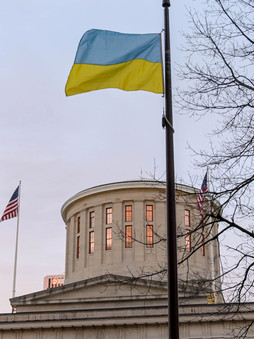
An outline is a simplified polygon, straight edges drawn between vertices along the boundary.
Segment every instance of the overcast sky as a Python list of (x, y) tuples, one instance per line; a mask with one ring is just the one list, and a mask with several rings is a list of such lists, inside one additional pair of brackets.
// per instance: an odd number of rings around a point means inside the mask
[[(165, 171), (165, 133), (161, 126), (161, 119), (164, 102), (162, 96), (146, 92), (126, 92), (118, 90), (102, 90), (65, 98), (64, 90), (65, 84), (74, 59), (79, 41), (84, 32), (92, 28), (104, 29), (128, 33), (148, 33), (161, 32), (163, 25), (163, 10), (160, 0), (97, 1), (65, 0), (58, 1), (40, 0), (0, 0), (0, 110), (1, 114), (0, 153), (1, 160), (0, 173), (0, 215), (21, 179), (22, 183), (20, 218), (20, 229), (16, 297), (43, 289), (43, 276), (64, 272), (65, 252), (65, 225), (60, 214), (61, 207), (66, 200), (79, 191), (97, 185), (111, 182), (138, 179), (154, 172), (154, 160), (156, 164), (156, 177), (160, 177)], [(175, 170), (177, 179), (188, 183), (189, 174), (198, 177), (197, 185), (200, 186), (204, 172), (193, 166), (193, 157), (187, 146), (187, 142), (197, 148), (208, 141), (209, 124), (194, 120), (176, 113), (174, 117), (175, 137)], [(12, 294), (12, 287), (16, 226), (16, 218), (0, 223), (0, 271), (1, 277), (0, 300), (0, 312), (10, 312), (9, 299)], [(184, 85), (175, 75), (176, 63), (183, 63), (184, 57), (180, 47), (184, 42), (180, 32), (188, 29), (188, 20), (185, 6), (194, 6), (196, 1), (189, 0), (172, 0), (170, 9), (171, 23), (171, 45), (173, 80), (173, 88)]]

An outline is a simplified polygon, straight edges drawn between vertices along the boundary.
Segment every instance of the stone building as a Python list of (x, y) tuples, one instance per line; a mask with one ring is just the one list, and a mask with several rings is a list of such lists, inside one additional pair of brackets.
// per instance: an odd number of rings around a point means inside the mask
[(46, 275), (48, 276), (44, 277), (43, 284), (43, 289), (54, 288), (65, 285), (64, 284), (65, 274), (57, 274), (53, 275)]
[[(130, 181), (98, 186), (78, 193), (64, 204), (62, 210), (62, 215), (67, 227), (65, 284), (89, 278), (97, 277), (108, 273), (117, 275), (148, 278), (152, 275), (153, 280), (165, 281), (168, 277), (165, 273), (166, 261), (166, 219), (165, 184), (154, 181)], [(182, 185), (176, 185), (176, 213), (179, 238), (178, 243), (178, 258), (183, 258), (191, 252), (193, 242), (199, 243), (200, 249), (193, 254), (187, 262), (180, 265), (178, 271), (180, 286), (184, 284), (195, 285), (206, 282), (219, 272), (219, 257), (218, 242), (208, 246), (201, 245), (208, 236), (205, 229), (195, 232), (195, 239), (191, 231), (200, 224), (200, 213), (197, 207), (197, 192), (192, 188)], [(206, 300), (209, 291), (203, 291)], [(215, 226), (212, 232), (217, 232)]]
[[(11, 304), (16, 313), (0, 315), (0, 339), (15, 338), (19, 339), (40, 338), (74, 339), (87, 338), (168, 338), (167, 309), (167, 276), (165, 271), (166, 261), (166, 221), (165, 187), (163, 183), (142, 180), (115, 183), (98, 186), (80, 192), (66, 201), (62, 208), (62, 214), (66, 227), (66, 268), (64, 285), (11, 299)], [(176, 185), (176, 211), (178, 234), (178, 259), (182, 262), (179, 266), (180, 339), (216, 339), (234, 338), (238, 330), (254, 319), (254, 304), (240, 305), (241, 312), (236, 312), (238, 305), (226, 305), (219, 291), (219, 284), (213, 284), (214, 277), (218, 276), (220, 271), (219, 260), (219, 245), (217, 241), (207, 244), (206, 242), (211, 236), (202, 225), (202, 218), (196, 204), (197, 192), (194, 188), (183, 185)], [(254, 333), (250, 330), (247, 337), (254, 338)], [(197, 250), (189, 257), (194, 246)], [(217, 233), (217, 224), (212, 231)]]

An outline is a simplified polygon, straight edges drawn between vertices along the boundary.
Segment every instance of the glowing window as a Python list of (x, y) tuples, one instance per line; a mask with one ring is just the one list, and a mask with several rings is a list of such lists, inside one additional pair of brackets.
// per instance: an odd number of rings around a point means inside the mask
[(112, 208), (106, 208), (106, 222), (107, 226), (108, 224), (112, 224)]
[(106, 228), (106, 247), (105, 245), (106, 250), (111, 250), (112, 248), (112, 228), (110, 227), (111, 228)]
[(186, 227), (190, 227), (190, 210), (187, 210), (186, 208), (185, 213), (185, 225)]
[(204, 242), (205, 242), (204, 238), (204, 234), (202, 232), (201, 237), (201, 248), (202, 256), (205, 256), (205, 246)]
[(89, 254), (95, 253), (94, 252), (94, 231), (90, 231), (92, 232), (89, 232)]
[(125, 207), (125, 222), (132, 222), (132, 206), (130, 205), (126, 206)]
[(200, 225), (203, 226), (204, 220), (204, 218), (202, 214), (200, 214)]
[(125, 247), (128, 248), (132, 248), (132, 225), (129, 225), (125, 226)]
[(153, 220), (153, 206), (151, 205), (146, 205), (146, 221), (148, 222), (152, 222)]
[(91, 213), (90, 211), (89, 220), (89, 228), (94, 228), (95, 224), (95, 213), (93, 210)]
[(186, 230), (186, 247), (189, 252), (191, 251), (191, 237), (190, 230)]
[(153, 239), (153, 225), (147, 225), (146, 228), (146, 247), (148, 248), (152, 248), (154, 244)]

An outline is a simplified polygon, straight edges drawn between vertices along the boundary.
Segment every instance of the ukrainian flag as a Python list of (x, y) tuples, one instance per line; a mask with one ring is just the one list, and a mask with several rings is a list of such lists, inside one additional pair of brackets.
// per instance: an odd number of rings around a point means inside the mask
[(163, 93), (163, 83), (161, 53), (161, 39), (160, 34), (126, 34), (109, 31), (92, 29), (86, 32), (81, 39), (78, 48), (73, 66), (69, 75), (65, 90), (67, 96), (68, 96), (90, 91), (108, 88), (116, 88), (128, 91), (142, 90), (157, 93)]

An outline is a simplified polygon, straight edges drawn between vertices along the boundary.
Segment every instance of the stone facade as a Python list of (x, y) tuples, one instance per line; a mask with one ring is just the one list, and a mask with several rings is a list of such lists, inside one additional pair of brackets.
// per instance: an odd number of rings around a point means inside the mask
[[(0, 315), (0, 338), (23, 339), (31, 338), (48, 339), (74, 339), (87, 338), (91, 339), (120, 338), (148, 338), (153, 339), (168, 338), (167, 299), (167, 291), (166, 284), (161, 281), (148, 282), (143, 279), (136, 280), (135, 285), (126, 281), (125, 277), (112, 275), (108, 275), (72, 283), (59, 287), (38, 292), (11, 299), (12, 305), (16, 307), (17, 313)], [(241, 305), (239, 310), (239, 305), (210, 304), (190, 304), (180, 305), (179, 311), (180, 331), (180, 339), (228, 339), (237, 338), (240, 329), (244, 329), (253, 320), (254, 310), (254, 303)], [(254, 332), (251, 328), (246, 338), (254, 338)]]
[[(152, 272), (163, 271), (166, 266), (166, 217), (165, 184), (152, 181), (131, 181), (98, 186), (81, 192), (69, 199), (62, 208), (62, 214), (67, 227), (65, 284), (102, 275), (106, 273), (124, 275), (143, 276)], [(200, 222), (200, 213), (197, 207), (197, 192), (193, 188), (182, 185), (176, 185), (176, 213), (178, 233), (183, 235), (178, 240), (178, 257), (182, 258), (189, 254), (186, 245), (186, 234), (197, 226)], [(219, 267), (218, 242), (206, 245), (204, 256), (201, 248), (193, 254), (187, 262), (180, 265), (178, 271), (180, 284), (197, 279), (210, 280), (213, 274), (218, 275)], [(106, 231), (109, 227), (112, 231), (112, 245), (110, 249), (106, 250)], [(126, 229), (129, 225), (131, 229), (131, 245), (126, 247)], [(153, 230), (152, 239), (153, 244), (148, 244), (147, 227)], [(93, 235), (93, 252), (89, 251), (89, 239), (91, 231)], [(166, 274), (154, 275), (152, 279), (167, 280)], [(131, 221), (126, 221), (126, 210), (129, 206), (131, 213)], [(106, 214), (109, 209), (112, 213), (110, 223), (107, 224)], [(147, 221), (147, 207), (151, 209), (152, 219)], [(90, 228), (90, 219), (93, 214), (93, 226)], [(187, 226), (185, 217), (190, 218)], [(194, 236), (190, 235), (190, 243)], [(212, 232), (216, 232), (215, 226)], [(184, 215), (189, 212), (189, 216)]]
[[(15, 313), (0, 315), (0, 339), (36, 339), (149, 338), (153, 339), (168, 338), (167, 299), (167, 277), (164, 273), (166, 257), (165, 238), (165, 184), (152, 181), (130, 181), (99, 186), (82, 191), (71, 198), (63, 205), (62, 215), (66, 225), (66, 278), (65, 285), (10, 299)], [(196, 204), (197, 191), (193, 188), (182, 185), (176, 185), (176, 207), (178, 235), (178, 260), (187, 257), (192, 246), (198, 246), (198, 250), (179, 266), (179, 305), (180, 339), (222, 339), (237, 338), (238, 333), (254, 320), (254, 304), (250, 303), (242, 305), (225, 304), (222, 297), (217, 291), (217, 286), (204, 284), (219, 273), (219, 243), (202, 244), (202, 239), (210, 239), (201, 226), (195, 237), (191, 232), (200, 222), (200, 214)], [(246, 338), (254, 338), (254, 332), (251, 327)], [(216, 224), (212, 232), (217, 233)]]

